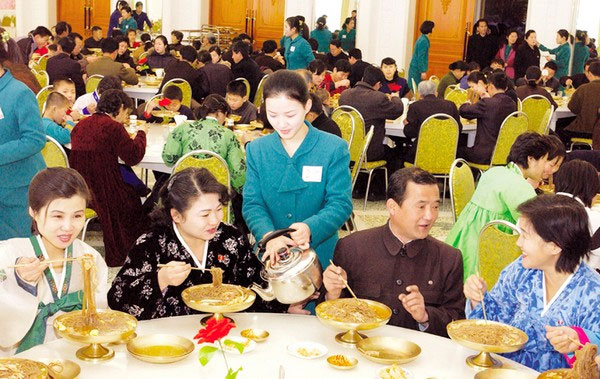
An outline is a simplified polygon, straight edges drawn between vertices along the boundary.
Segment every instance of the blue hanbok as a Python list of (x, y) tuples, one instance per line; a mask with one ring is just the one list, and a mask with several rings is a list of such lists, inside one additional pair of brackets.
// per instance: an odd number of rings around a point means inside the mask
[[(586, 265), (582, 263), (565, 282), (551, 300), (546, 298), (544, 271), (536, 269), (527, 269), (522, 266), (522, 258), (518, 258), (503, 270), (497, 283), (490, 292), (486, 293), (484, 299), (488, 319), (501, 322), (521, 329), (530, 337), (523, 350), (502, 355), (538, 371), (569, 367), (565, 357), (554, 349), (546, 337), (545, 326), (576, 326), (581, 328), (589, 335), (598, 335), (600, 331), (600, 276)], [(466, 313), (470, 319), (484, 319), (480, 304), (472, 312), (468, 301)]]

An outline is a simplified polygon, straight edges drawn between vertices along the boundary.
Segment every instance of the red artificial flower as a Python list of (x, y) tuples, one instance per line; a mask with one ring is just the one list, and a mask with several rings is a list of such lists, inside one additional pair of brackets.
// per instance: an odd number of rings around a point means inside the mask
[(158, 103), (159, 106), (164, 107), (169, 105), (170, 103), (171, 105), (171, 100), (167, 98), (162, 98)]
[(236, 326), (233, 322), (226, 318), (220, 319), (222, 320), (217, 320), (213, 317), (207, 321), (206, 326), (202, 329), (200, 329), (194, 339), (198, 339), (198, 344), (205, 343), (212, 343), (228, 335), (229, 331)]
[(138, 61), (138, 65), (142, 65), (147, 62), (147, 58), (143, 58)]

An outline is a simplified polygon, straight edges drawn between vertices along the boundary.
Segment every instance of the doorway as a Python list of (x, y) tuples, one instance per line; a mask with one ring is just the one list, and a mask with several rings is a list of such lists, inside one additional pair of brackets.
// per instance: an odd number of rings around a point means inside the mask
[(499, 36), (503, 41), (507, 31), (513, 29), (517, 30), (520, 36), (524, 35), (527, 15), (528, 0), (481, 0), (480, 12), (481, 18), (485, 18), (488, 22), (491, 32)]
[(112, 11), (110, 0), (57, 0), (57, 20), (61, 21), (65, 21), (71, 25), (74, 32), (81, 34), (85, 38), (91, 36), (91, 28), (96, 25), (102, 27), (105, 32), (108, 28), (110, 16)]

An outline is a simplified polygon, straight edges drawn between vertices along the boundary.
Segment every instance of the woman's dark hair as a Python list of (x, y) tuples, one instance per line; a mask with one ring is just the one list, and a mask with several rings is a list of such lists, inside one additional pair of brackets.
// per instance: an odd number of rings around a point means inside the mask
[(317, 20), (317, 30), (323, 30), (326, 24), (326, 18), (324, 17), (319, 17)]
[(468, 65), (463, 61), (459, 61), (461, 60), (453, 62), (448, 66), (449, 70), (458, 70), (465, 71), (468, 69)]
[[(83, 177), (75, 170), (70, 168), (56, 167), (47, 168), (37, 173), (32, 180), (29, 186), (28, 195), (28, 203), (33, 212), (37, 213), (56, 199), (68, 199), (76, 195), (83, 197), (87, 203), (90, 199), (90, 191)], [(35, 219), (32, 222), (32, 233), (39, 234)]]
[(297, 33), (300, 34), (302, 31), (302, 27), (301, 20), (296, 16), (292, 16), (294, 17), (289, 17), (284, 21), (289, 25), (290, 29), (294, 29), (295, 28)]
[(534, 132), (527, 132), (518, 136), (511, 148), (507, 159), (507, 163), (512, 162), (526, 169), (529, 168), (528, 162), (528, 158), (531, 157), (536, 160), (538, 160), (547, 155), (551, 151), (552, 147), (548, 139), (544, 137), (544, 136)]
[(219, 46), (213, 46), (209, 48), (208, 52), (210, 53), (214, 51), (215, 52), (220, 56), (222, 55), (222, 52)]
[(100, 94), (100, 95), (106, 91), (111, 89), (122, 90), (122, 85), (121, 80), (119, 77), (115, 76), (105, 76), (105, 77), (101, 79), (98, 85), (97, 90), (98, 94)]
[(232, 52), (237, 53), (241, 53), (243, 57), (244, 58), (248, 58), (250, 55), (251, 46), (247, 43), (241, 40), (234, 43), (231, 48)]
[(319, 115), (324, 112), (323, 111), (323, 105), (321, 100), (314, 92), (310, 92), (310, 96), (312, 103), (310, 111), (311, 112), (317, 115)]
[(575, 36), (576, 40), (581, 42), (585, 42), (586, 36), (587, 38), (587, 31), (577, 30)]
[(564, 163), (561, 167), (553, 176), (555, 188), (555, 192), (565, 192), (577, 197), (583, 202), (586, 207), (591, 207), (594, 198), (600, 190), (600, 181), (598, 177), (598, 171), (591, 163), (577, 159)]
[(192, 205), (192, 202), (202, 195), (207, 194), (218, 194), (221, 204), (226, 205), (230, 198), (227, 187), (218, 182), (216, 178), (206, 168), (198, 168), (190, 167), (174, 174), (169, 179), (161, 188), (159, 192), (159, 202), (150, 215), (153, 227), (163, 227), (171, 225), (172, 221), (171, 213), (171, 209), (175, 209), (181, 214), (185, 213)]
[(437, 185), (437, 181), (431, 173), (420, 168), (414, 167), (409, 168), (404, 168), (396, 171), (390, 176), (386, 199), (393, 199), (400, 207), (405, 199), (406, 191), (409, 182), (421, 185)]
[(508, 86), (508, 78), (504, 72), (505, 71), (500, 71), (502, 72), (495, 72), (491, 75), (490, 75), (488, 79), (490, 84), (494, 85), (495, 88), (499, 90), (507, 90)]
[(124, 36), (124, 34), (121, 30), (117, 29), (113, 29), (111, 33), (111, 37), (115, 39), (121, 36)]
[(566, 150), (565, 146), (558, 136), (554, 134), (544, 135), (544, 136), (550, 144), (551, 148), (548, 153), (548, 160), (552, 160), (558, 157), (566, 158)]
[(351, 17), (347, 17), (344, 22), (342, 26), (343, 29), (346, 29), (349, 25), (349, 23), (353, 20), (355, 20)]
[(537, 66), (531, 66), (526, 69), (525, 77), (527, 81), (527, 85), (531, 87), (536, 87), (538, 82), (541, 77), (541, 71), (539, 67)]
[(68, 34), (71, 33), (72, 29), (71, 25), (64, 21), (61, 21), (56, 24), (55, 29), (56, 34), (59, 35), (64, 33), (67, 32)]
[(183, 33), (180, 31), (175, 30), (171, 32), (171, 35), (175, 37), (180, 44), (183, 38)]
[(119, 7), (128, 6), (128, 2), (123, 0), (124, 1), (117, 1), (116, 5), (116, 9), (119, 9)]
[(128, 6), (123, 6), (121, 9), (121, 11), (125, 11), (130, 14), (132, 13), (132, 12), (131, 8), (127, 5)]
[(327, 69), (326, 65), (322, 60), (316, 59), (312, 61), (309, 64), (307, 69), (313, 74), (317, 75), (321, 75)]
[(567, 40), (568, 40), (570, 35), (568, 31), (564, 29), (561, 29), (557, 31), (557, 34), (566, 39)]
[(311, 46), (311, 50), (315, 51), (318, 50), (318, 42), (317, 40), (313, 38), (309, 38), (308, 41), (309, 45)]
[(151, 35), (148, 33), (142, 33), (140, 37), (140, 40), (145, 43), (146, 42), (150, 42), (151, 40)]
[(470, 73), (467, 78), (467, 82), (477, 83), (480, 81), (481, 81), (485, 84), (489, 83), (488, 82), (486, 76), (480, 71), (474, 71)]
[(297, 72), (286, 70), (279, 70), (267, 77), (263, 91), (265, 103), (268, 98), (282, 95), (299, 102), (304, 105), (309, 101), (309, 94), (306, 83), (302, 76)]
[(529, 38), (530, 35), (534, 33), (536, 33), (536, 31), (532, 29), (528, 30), (527, 30), (525, 34), (525, 39)]
[(421, 24), (420, 28), (420, 32), (423, 34), (431, 34), (433, 29), (435, 25), (434, 21), (426, 20)]
[(122, 108), (131, 109), (133, 105), (131, 98), (121, 90), (115, 89), (110, 89), (103, 92), (98, 102), (97, 107), (97, 112), (105, 113), (113, 116), (117, 116)]
[(518, 30), (514, 28), (510, 28), (506, 33), (506, 39), (505, 44), (508, 44), (508, 38), (512, 33), (516, 33), (517, 35), (517, 40), (515, 43), (515, 45), (517, 45), (519, 40), (520, 35)]
[(225, 99), (220, 95), (216, 94), (212, 94), (207, 96), (200, 107), (197, 112), (197, 116), (199, 120), (205, 119), (208, 114), (214, 113), (221, 112), (227, 115), (231, 113), (230, 107)]
[[(13, 38), (9, 38), (7, 42), (3, 42), (0, 38), (0, 64), (7, 60), (13, 63), (24, 63), (22, 55), (18, 46)], [(0, 27), (0, 35), (6, 32), (5, 28)]]
[(154, 41), (159, 40), (161, 40), (165, 46), (165, 53), (166, 55), (169, 51), (169, 46), (167, 38), (163, 35), (158, 35), (154, 40)]
[(560, 248), (561, 252), (555, 267), (556, 271), (562, 273), (573, 273), (583, 259), (588, 256), (591, 242), (591, 237), (589, 227), (589, 219), (584, 207), (577, 201), (571, 197), (552, 194), (544, 194), (535, 197), (523, 203), (517, 208), (522, 218), (526, 218), (531, 224), (536, 233), (546, 242), (552, 242)]

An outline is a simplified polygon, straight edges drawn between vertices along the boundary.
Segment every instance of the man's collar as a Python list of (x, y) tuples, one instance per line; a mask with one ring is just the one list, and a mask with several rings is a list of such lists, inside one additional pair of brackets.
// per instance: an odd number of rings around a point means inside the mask
[(393, 233), (390, 226), (389, 221), (383, 228), (383, 241), (388, 253), (393, 256), (401, 255), (399, 256), (407, 256), (410, 258), (415, 258), (425, 245), (426, 239), (422, 239), (410, 241), (405, 244), (396, 237)]

